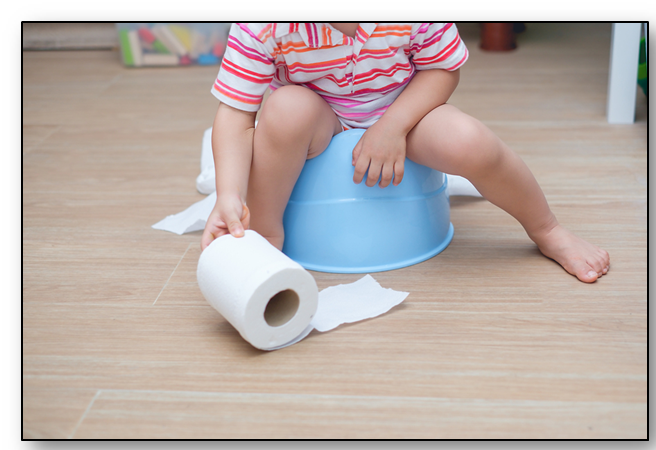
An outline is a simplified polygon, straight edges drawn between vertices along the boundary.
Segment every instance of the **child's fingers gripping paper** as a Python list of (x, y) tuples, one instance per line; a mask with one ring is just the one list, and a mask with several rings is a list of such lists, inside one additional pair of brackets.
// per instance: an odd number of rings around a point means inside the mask
[(234, 205), (231, 205), (222, 210), (221, 217), (224, 222), (229, 233), (236, 237), (243, 237), (245, 229), (248, 229), (248, 225), (250, 221), (250, 212), (246, 205), (242, 204), (241, 215), (235, 211)]
[(217, 238), (223, 235), (228, 234), (228, 230), (226, 224), (222, 221), (218, 215), (219, 212), (213, 211), (208, 218), (206, 225), (201, 238), (201, 250), (203, 250), (209, 245)]
[(246, 229), (249, 229), (250, 219), (250, 211), (246, 205), (242, 205), (242, 213), (241, 218), (228, 208), (222, 213), (221, 209), (215, 208), (210, 215), (207, 221), (201, 240), (201, 249), (205, 249), (213, 240), (227, 234), (231, 234), (236, 237), (242, 237)]

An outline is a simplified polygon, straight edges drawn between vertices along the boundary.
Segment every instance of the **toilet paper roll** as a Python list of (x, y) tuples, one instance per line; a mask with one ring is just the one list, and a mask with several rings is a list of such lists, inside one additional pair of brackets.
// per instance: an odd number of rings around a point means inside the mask
[(264, 350), (280, 347), (296, 338), (307, 328), (316, 312), (318, 303), (318, 288), (312, 275), (273, 246), (264, 238), (254, 231), (246, 230), (244, 237), (236, 238), (230, 235), (225, 235), (214, 240), (201, 254), (198, 265), (197, 276), (199, 287), (205, 298), (217, 311), (237, 329), (243, 338), (257, 348)]

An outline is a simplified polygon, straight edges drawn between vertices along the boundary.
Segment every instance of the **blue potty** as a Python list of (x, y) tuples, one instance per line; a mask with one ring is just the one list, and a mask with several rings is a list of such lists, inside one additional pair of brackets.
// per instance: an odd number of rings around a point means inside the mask
[(293, 190), (283, 218), (285, 232), (284, 253), (307, 269), (323, 272), (340, 273), (360, 273), (385, 271), (401, 268), (427, 260), (444, 250), (452, 240), (453, 230), (444, 174), (406, 159), (403, 180), (398, 186), (391, 185), (382, 189), (377, 185), (371, 187), (353, 182), (352, 151), (364, 132), (360, 129), (345, 131), (335, 136), (322, 154), (307, 161)]

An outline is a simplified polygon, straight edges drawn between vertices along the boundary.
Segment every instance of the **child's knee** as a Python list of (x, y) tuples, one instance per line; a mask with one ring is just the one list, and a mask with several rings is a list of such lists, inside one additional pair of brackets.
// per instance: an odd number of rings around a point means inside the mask
[(489, 138), (487, 135), (486, 128), (481, 122), (469, 116), (462, 114), (449, 124), (451, 132), (454, 137), (456, 142), (455, 144), (462, 152), (475, 151), (484, 146)]
[(271, 131), (284, 132), (289, 132), (295, 129), (301, 130), (312, 124), (316, 120), (318, 111), (320, 105), (318, 101), (324, 102), (319, 96), (308, 89), (301, 86), (290, 85), (281, 87), (273, 91), (263, 106), (259, 120), (264, 124), (271, 127)]
[(462, 115), (453, 125), (451, 129), (455, 139), (456, 153), (459, 154), (464, 164), (469, 165), (473, 170), (477, 167), (484, 169), (497, 164), (501, 161), (502, 154), (501, 141), (493, 132), (478, 120), (466, 115)]

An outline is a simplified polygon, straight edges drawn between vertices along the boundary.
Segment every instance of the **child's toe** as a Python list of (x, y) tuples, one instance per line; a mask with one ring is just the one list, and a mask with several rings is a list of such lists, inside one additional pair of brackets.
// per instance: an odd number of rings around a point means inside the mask
[(596, 272), (598, 277), (602, 276), (604, 272), (603, 272), (605, 265), (604, 267), (603, 261), (597, 258), (588, 261), (589, 266)]
[(608, 253), (603, 250), (601, 250), (601, 252), (598, 258), (599, 259), (602, 272), (602, 274), (607, 274), (610, 268), (610, 259)]
[(570, 273), (574, 275), (580, 280), (584, 282), (591, 283), (595, 281), (599, 278), (601, 272), (596, 270), (589, 264), (583, 261), (574, 261), (572, 265)]

